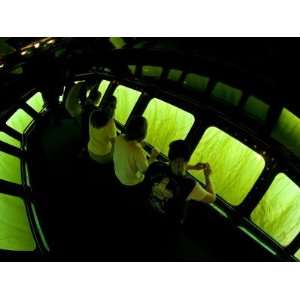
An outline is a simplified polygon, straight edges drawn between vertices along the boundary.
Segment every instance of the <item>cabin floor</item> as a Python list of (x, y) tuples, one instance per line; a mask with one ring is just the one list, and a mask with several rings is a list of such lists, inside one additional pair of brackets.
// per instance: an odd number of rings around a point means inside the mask
[(146, 221), (138, 199), (128, 198), (114, 176), (113, 165), (102, 166), (93, 162), (85, 155), (79, 155), (82, 146), (80, 129), (76, 122), (62, 113), (56, 122), (50, 114), (41, 119), (28, 140), (30, 160), (29, 164), (32, 188), (35, 194), (35, 203), (42, 228), (50, 248), (49, 255), (45, 255), (45, 260), (66, 261), (274, 261), (279, 260), (266, 251), (254, 241), (240, 232), (227, 220), (216, 212), (208, 205), (197, 203), (191, 203), (186, 224), (180, 228), (172, 230), (160, 227)]

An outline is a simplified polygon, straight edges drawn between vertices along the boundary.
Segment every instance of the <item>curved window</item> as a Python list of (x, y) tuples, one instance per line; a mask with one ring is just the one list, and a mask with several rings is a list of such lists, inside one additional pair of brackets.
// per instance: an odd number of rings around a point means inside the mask
[[(263, 157), (233, 137), (221, 130), (215, 127), (209, 127), (204, 134), (197, 146), (191, 158), (190, 163), (194, 164), (198, 162), (209, 162), (212, 169), (212, 179), (215, 187), (216, 193), (220, 196), (227, 202), (235, 206), (241, 204), (254, 185), (264, 168), (265, 164)], [(203, 171), (191, 171), (191, 174), (203, 183), (205, 183)]]
[(191, 74), (187, 74), (184, 80), (183, 85), (188, 88), (193, 90), (202, 92), (205, 91), (208, 85), (209, 79), (208, 77), (199, 75), (198, 74), (190, 73)]
[(179, 80), (183, 72), (182, 70), (175, 69), (171, 69), (168, 74), (168, 80), (176, 81), (180, 81)]
[(194, 121), (194, 116), (190, 113), (183, 110), (175, 106), (156, 98), (155, 98), (150, 101), (143, 115), (147, 119), (148, 123), (148, 131), (146, 139), (150, 144), (158, 148), (163, 154), (167, 155), (170, 141), (171, 142), (178, 139), (185, 139), (188, 133), (193, 125)]
[(117, 105), (115, 115), (115, 119), (123, 125), (125, 125), (130, 114), (142, 93), (133, 89), (132, 89), (122, 85), (118, 86), (113, 94), (117, 99)]
[(105, 94), (107, 89), (110, 84), (110, 81), (104, 80), (102, 80), (99, 86), (98, 90), (101, 94), (101, 97), (97, 106), (99, 106), (100, 103), (102, 99)]
[(38, 113), (42, 111), (44, 107), (44, 101), (41, 93), (39, 92), (34, 95), (28, 100), (26, 102), (29, 106), (33, 108)]
[(285, 146), (296, 155), (300, 158), (300, 119), (295, 115), (284, 107), (279, 118), (271, 134), (272, 138), (273, 138)]
[(265, 194), (257, 206), (251, 214), (251, 220), (281, 244), (281, 245), (286, 246), (296, 237), (300, 230), (300, 188), (287, 176), (283, 173), (279, 173), (275, 178)]
[(250, 96), (247, 100), (246, 105), (245, 103), (244, 109), (250, 116), (259, 121), (264, 122), (266, 119), (268, 111), (270, 106), (263, 101), (253, 96)]
[(6, 125), (17, 131), (22, 134), (23, 134), (25, 130), (32, 121), (34, 119), (22, 109), (19, 109), (7, 120)]
[(18, 184), (21, 184), (21, 167), (20, 165), (21, 163), (19, 158), (7, 153), (0, 151), (0, 179), (4, 180)]
[(0, 193), (0, 249), (18, 251), (33, 251), (36, 247), (35, 243), (30, 227), (26, 212), (26, 209), (22, 198), (6, 194)]
[(162, 67), (156, 66), (143, 66), (142, 69), (142, 75), (148, 77), (160, 78), (160, 77), (162, 73), (162, 69), (163, 71)]
[(299, 260), (300, 260), (300, 249), (295, 253), (295, 257)]
[(0, 131), (0, 139), (1, 141), (18, 148), (22, 147), (21, 146), (21, 142), (14, 138), (4, 132)]
[(233, 105), (233, 106), (237, 106), (240, 100), (242, 95), (242, 91), (236, 88), (234, 88), (226, 84), (219, 82), (218, 82), (214, 88), (211, 95), (218, 99), (220, 99)]

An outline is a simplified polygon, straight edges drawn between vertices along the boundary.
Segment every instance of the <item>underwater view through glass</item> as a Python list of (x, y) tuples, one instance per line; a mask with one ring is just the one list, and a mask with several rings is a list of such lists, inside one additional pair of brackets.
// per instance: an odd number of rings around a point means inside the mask
[(271, 236), (283, 246), (287, 246), (296, 236), (300, 230), (300, 188), (287, 176), (283, 173), (279, 173), (275, 178), (265, 194), (251, 215), (251, 220)]
[[(212, 170), (212, 178), (217, 194), (223, 198), (227, 202), (235, 206), (241, 204), (259, 177), (263, 170), (265, 165), (265, 162), (263, 157), (239, 141), (223, 131), (215, 127), (209, 127), (205, 132), (192, 155), (190, 162), (192, 164), (200, 162), (206, 162), (210, 163)], [(203, 183), (205, 182), (203, 171), (191, 171), (191, 174), (196, 178)]]
[(23, 110), (22, 109), (18, 109), (7, 121), (6, 123), (8, 126), (22, 134), (23, 134), (28, 125), (33, 121), (32, 117)]
[(279, 118), (272, 132), (271, 136), (279, 142), (285, 146), (296, 155), (300, 158), (300, 119), (294, 114), (285, 108), (283, 108)]
[(104, 80), (102, 80), (99, 86), (98, 90), (101, 94), (101, 99), (100, 97), (99, 102), (97, 105), (98, 107), (99, 105), (100, 104), (102, 99), (105, 94), (107, 89), (110, 84), (110, 81)]
[(18, 184), (21, 184), (21, 160), (17, 157), (7, 153), (0, 151), (0, 179), (4, 180)]
[(8, 144), (18, 148), (22, 147), (21, 146), (21, 142), (14, 138), (2, 131), (0, 131), (0, 141), (1, 141)]
[(41, 93), (39, 92), (34, 95), (28, 100), (26, 102), (29, 106), (33, 108), (37, 113), (41, 112), (44, 106), (44, 101)]
[(130, 114), (142, 93), (133, 89), (121, 85), (116, 88), (116, 89), (113, 94), (117, 99), (117, 105), (115, 113), (115, 119), (123, 125), (125, 125)]
[(29, 224), (23, 199), (15, 196), (0, 193), (0, 249), (19, 251), (33, 251), (36, 247), (31, 230)]
[(175, 106), (156, 98), (155, 98), (150, 101), (143, 115), (148, 121), (148, 132), (146, 137), (146, 141), (152, 145), (158, 148), (163, 154), (167, 155), (169, 147), (170, 142), (179, 139), (185, 139), (188, 133), (192, 127), (194, 122), (194, 116), (190, 113), (183, 110)]

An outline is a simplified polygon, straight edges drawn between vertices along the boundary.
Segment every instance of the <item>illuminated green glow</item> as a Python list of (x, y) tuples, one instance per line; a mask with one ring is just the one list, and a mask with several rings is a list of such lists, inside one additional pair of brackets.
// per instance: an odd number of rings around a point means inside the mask
[(44, 235), (40, 225), (38, 217), (36, 211), (35, 207), (33, 203), (31, 203), (31, 206), (35, 222), (36, 225), (40, 235), (42, 241), (44, 246), (48, 252), (49, 250), (50, 252), (50, 249)]
[(274, 255), (278, 254), (272, 249), (260, 240), (251, 232), (242, 226), (238, 226), (239, 229), (245, 233), (250, 237), (253, 239), (263, 247), (267, 250)]
[(171, 69), (168, 74), (168, 77), (166, 77), (170, 80), (175, 81), (179, 81), (180, 78), (183, 72), (180, 70), (175, 69)]
[(29, 99), (26, 103), (34, 109), (38, 113), (42, 111), (44, 106), (44, 101), (42, 96), (41, 93), (38, 92)]
[(222, 215), (226, 218), (228, 218), (228, 217), (227, 213), (220, 208), (216, 205), (215, 204), (211, 204), (211, 205), (214, 209), (218, 211), (218, 213)]
[[(191, 164), (199, 162), (209, 162), (212, 169), (212, 178), (217, 194), (229, 203), (235, 206), (241, 204), (253, 186), (264, 169), (265, 163), (264, 158), (248, 147), (218, 128), (214, 127), (209, 127), (204, 134), (197, 146), (191, 158)], [(203, 171), (191, 171), (191, 174), (203, 183), (205, 182), (204, 178)]]
[(0, 140), (6, 143), (15, 147), (20, 148), (21, 146), (21, 142), (14, 138), (4, 132), (0, 131)]
[(268, 111), (270, 106), (263, 101), (253, 96), (250, 96), (247, 100), (247, 101), (244, 107), (244, 110), (250, 115), (254, 118), (260, 121), (264, 122), (267, 116)]
[(146, 139), (148, 143), (158, 148), (163, 154), (167, 155), (169, 147), (169, 143), (175, 140), (180, 139), (185, 139), (192, 126), (194, 122), (194, 116), (188, 112), (185, 111), (177, 107), (158, 99), (156, 97), (150, 101), (143, 115), (147, 119), (148, 123), (148, 131)]
[(300, 157), (300, 119), (295, 115), (291, 112), (284, 107), (274, 128), (271, 135), (274, 139), (281, 143), (285, 146), (296, 155)]
[(126, 44), (126, 43), (123, 38), (119, 37), (112, 37), (109, 39), (111, 43), (112, 43), (115, 48), (119, 49), (123, 48)]
[(33, 121), (32, 117), (23, 110), (22, 109), (18, 109), (7, 121), (6, 124), (10, 127), (22, 134), (23, 134), (28, 125)]
[(31, 231), (26, 212), (26, 209), (23, 201), (21, 198), (6, 194), (0, 193), (0, 249), (10, 250), (17, 251), (33, 251), (36, 247), (34, 239)]
[(102, 80), (99, 86), (98, 90), (101, 94), (101, 97), (98, 104), (95, 106), (99, 106), (100, 103), (103, 98), (103, 97), (105, 94), (107, 89), (110, 84), (110, 81), (104, 80)]
[(18, 184), (21, 184), (21, 171), (20, 160), (19, 158), (4, 152), (0, 151), (0, 179), (4, 180)]
[(119, 122), (124, 125), (126, 122), (132, 110), (137, 102), (137, 101), (142, 93), (133, 89), (121, 85), (117, 87), (117, 88), (113, 94), (117, 99), (117, 105), (115, 115), (115, 119)]
[(133, 75), (134, 74), (135, 74), (136, 69), (136, 65), (128, 65), (128, 67)]
[(202, 92), (206, 90), (209, 80), (209, 78), (205, 76), (197, 75), (199, 74), (189, 73), (191, 74), (187, 74), (183, 83), (184, 86), (191, 89)]
[(287, 246), (296, 236), (300, 230), (300, 188), (288, 177), (283, 173), (279, 173), (275, 178), (265, 194), (251, 215), (251, 220), (276, 240), (283, 246)]
[(300, 260), (300, 249), (295, 253), (295, 257), (299, 260)]
[(30, 182), (30, 178), (29, 173), (28, 165), (29, 164), (25, 163), (25, 169), (26, 183), (28, 186), (31, 186)]
[(218, 82), (214, 88), (212, 92), (212, 95), (217, 98), (220, 99), (221, 99), (235, 106), (237, 106), (240, 100), (242, 95), (242, 91), (238, 89), (232, 87), (226, 84), (219, 82)]
[(163, 71), (162, 67), (154, 66), (143, 66), (142, 69), (142, 75), (145, 76), (151, 77), (160, 78), (160, 77), (162, 73), (162, 69)]

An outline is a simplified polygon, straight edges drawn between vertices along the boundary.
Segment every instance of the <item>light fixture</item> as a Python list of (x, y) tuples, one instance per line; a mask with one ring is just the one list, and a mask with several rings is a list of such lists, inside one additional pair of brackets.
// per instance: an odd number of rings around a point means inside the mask
[(23, 56), (27, 54), (27, 51), (25, 50), (26, 51), (22, 51), (21, 54)]
[(38, 42), (36, 43), (34, 43), (34, 48), (39, 48), (40, 47), (40, 43)]
[(4, 68), (4, 64), (2, 62), (0, 65), (0, 68)]

